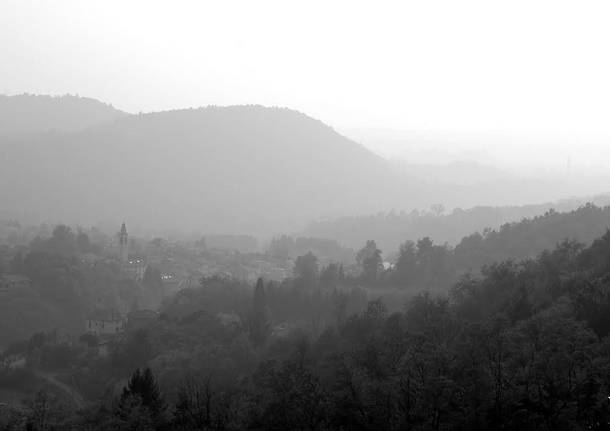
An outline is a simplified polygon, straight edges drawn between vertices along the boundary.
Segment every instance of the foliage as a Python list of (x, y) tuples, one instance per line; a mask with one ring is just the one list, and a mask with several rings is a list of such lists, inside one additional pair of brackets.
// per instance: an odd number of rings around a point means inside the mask
[(253, 303), (250, 320), (250, 338), (255, 346), (261, 346), (267, 339), (270, 332), (269, 313), (265, 291), (265, 287), (262, 278), (259, 278), (255, 287), (253, 299)]
[[(110, 358), (90, 360), (83, 345), (65, 343), (56, 333), (43, 332), (9, 348), (7, 354), (27, 354), (28, 363), (49, 369), (65, 363), (79, 369), (84, 378), (97, 373), (99, 386), (107, 379), (108, 396), (76, 414), (49, 396), (36, 395), (23, 417), (36, 428), (54, 429), (135, 429), (232, 430), (243, 429), (312, 430), (378, 429), (443, 430), (539, 430), (606, 429), (610, 419), (610, 264), (610, 234), (606, 234), (586, 247), (574, 241), (565, 241), (533, 258), (501, 261), (484, 266), (479, 272), (460, 275), (447, 296), (427, 291), (412, 295), (400, 310), (378, 297), (368, 302), (361, 283), (381, 290), (383, 283), (402, 283), (406, 286), (445, 283), (455, 274), (452, 252), (427, 238), (403, 244), (395, 268), (373, 274), (365, 263), (379, 253), (375, 243), (370, 241), (358, 256), (364, 276), (346, 275), (340, 265), (327, 265), (318, 273), (315, 255), (304, 255), (294, 276), (278, 284), (259, 279), (253, 289), (240, 281), (220, 277), (203, 279), (199, 288), (185, 290), (165, 305), (162, 317), (143, 330), (131, 331), (113, 341)], [(13, 385), (28, 372), (6, 371), (0, 381)], [(131, 374), (119, 398), (112, 396), (112, 387)]]
[(137, 369), (132, 375), (123, 390), (117, 408), (116, 415), (122, 422), (126, 424), (128, 429), (133, 429), (132, 425), (136, 425), (138, 429), (162, 428), (166, 422), (165, 414), (167, 409), (166, 403), (162, 396), (155, 377), (149, 367), (143, 370)]

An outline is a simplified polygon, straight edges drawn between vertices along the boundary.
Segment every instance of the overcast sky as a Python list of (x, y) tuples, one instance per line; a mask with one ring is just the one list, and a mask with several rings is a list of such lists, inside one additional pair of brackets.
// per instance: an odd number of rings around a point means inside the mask
[(0, 93), (76, 94), (94, 97), (131, 112), (158, 110), (213, 104), (219, 105), (253, 103), (286, 106), (301, 110), (339, 128), (372, 127), (407, 129), (608, 132), (610, 121), (610, 9), (609, 2), (579, 1), (400, 1), (396, 2), (314, 1), (124, 1), (41, 1), (3, 0), (0, 5)]

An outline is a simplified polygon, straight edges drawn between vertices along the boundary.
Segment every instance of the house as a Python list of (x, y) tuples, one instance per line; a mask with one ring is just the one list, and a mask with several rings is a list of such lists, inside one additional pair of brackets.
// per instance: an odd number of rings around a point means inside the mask
[(99, 356), (105, 358), (109, 356), (110, 352), (110, 345), (109, 341), (105, 340), (107, 341), (100, 341), (97, 345), (97, 351)]
[(121, 314), (114, 310), (101, 310), (97, 309), (88, 316), (86, 326), (86, 332), (94, 334), (98, 336), (105, 335), (114, 335), (123, 332), (125, 328), (125, 323)]
[(24, 353), (18, 353), (12, 354), (7, 356), (3, 358), (3, 363), (4, 367), (9, 368), (7, 369), (13, 370), (25, 368), (27, 360)]
[(129, 277), (130, 278), (137, 282), (141, 282), (143, 280), (147, 265), (143, 258), (138, 257), (129, 260), (121, 266), (122, 268)]
[(94, 253), (88, 252), (80, 255), (81, 262), (90, 266), (94, 266), (99, 262), (103, 260), (103, 258)]
[(233, 312), (229, 313), (224, 313), (220, 312), (216, 314), (216, 316), (222, 325), (226, 327), (238, 327), (242, 324), (241, 319), (237, 314)]
[(27, 277), (21, 275), (15, 274), (8, 274), (0, 276), (0, 291), (18, 290), (30, 287), (31, 285), (31, 280)]
[(283, 322), (273, 327), (271, 331), (271, 337), (274, 338), (285, 338), (289, 336), (293, 331), (295, 329), (293, 325), (292, 325), (287, 322)]
[(157, 311), (146, 309), (132, 311), (128, 315), (127, 324), (128, 330), (135, 330), (147, 327), (153, 323), (158, 320), (159, 314)]

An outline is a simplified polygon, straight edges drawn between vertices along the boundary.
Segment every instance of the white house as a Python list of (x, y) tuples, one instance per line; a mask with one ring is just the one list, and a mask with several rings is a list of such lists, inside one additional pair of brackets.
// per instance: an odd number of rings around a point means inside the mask
[(86, 324), (86, 331), (98, 336), (103, 335), (114, 335), (124, 331), (125, 327), (125, 322), (122, 316), (116, 310), (96, 310), (88, 316)]

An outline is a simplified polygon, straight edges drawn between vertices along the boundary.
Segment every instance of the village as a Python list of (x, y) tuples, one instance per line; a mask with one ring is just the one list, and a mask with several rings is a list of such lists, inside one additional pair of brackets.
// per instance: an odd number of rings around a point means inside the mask
[[(159, 319), (159, 307), (181, 290), (199, 287), (202, 279), (206, 277), (221, 277), (238, 279), (253, 285), (259, 277), (279, 281), (291, 275), (294, 260), (289, 257), (258, 252), (255, 240), (249, 237), (219, 235), (191, 241), (173, 242), (159, 238), (148, 241), (130, 237), (124, 222), (117, 233), (100, 247), (91, 247), (87, 251), (75, 253), (80, 265), (93, 271), (99, 271), (111, 268), (114, 278), (137, 293), (123, 298), (110, 288), (105, 289), (103, 285), (94, 288), (89, 300), (80, 325), (76, 324), (70, 329), (59, 329), (46, 325), (36, 328), (37, 333), (52, 333), (54, 342), (61, 344), (78, 344), (84, 340), (89, 352), (104, 357), (108, 355), (111, 341), (149, 326)], [(4, 238), (0, 251), (0, 276), (0, 297), (17, 298), (23, 295), (34, 295), (40, 288), (37, 282), (28, 277), (15, 262), (24, 257), (20, 254), (26, 249), (23, 245), (10, 245), (10, 236), (23, 231), (16, 223), (9, 224), (5, 223), (1, 228)], [(27, 366), (25, 351), (11, 353), (9, 344), (2, 348), (3, 366), (13, 369)], [(240, 319), (233, 313), (219, 313), (218, 318), (227, 325), (234, 324)], [(31, 243), (41, 242), (36, 237)]]

